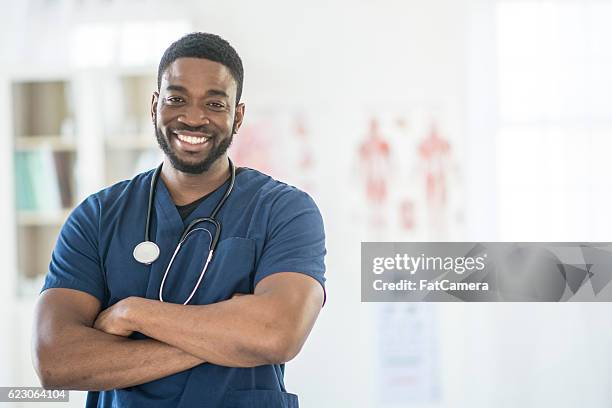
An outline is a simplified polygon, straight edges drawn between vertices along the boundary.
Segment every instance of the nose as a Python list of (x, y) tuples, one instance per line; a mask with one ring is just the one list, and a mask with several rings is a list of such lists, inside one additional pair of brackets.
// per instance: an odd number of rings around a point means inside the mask
[(182, 123), (188, 126), (192, 127), (196, 127), (210, 124), (210, 122), (206, 115), (204, 110), (196, 106), (191, 105), (186, 107), (184, 111), (178, 116), (177, 120)]

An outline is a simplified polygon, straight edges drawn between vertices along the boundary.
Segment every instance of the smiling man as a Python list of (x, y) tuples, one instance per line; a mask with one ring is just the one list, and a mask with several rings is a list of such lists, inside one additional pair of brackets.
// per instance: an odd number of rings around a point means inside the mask
[[(234, 168), (226, 152), (241, 126), (246, 106), (240, 102), (244, 72), (238, 53), (224, 40), (213, 34), (191, 33), (171, 45), (162, 57), (158, 72), (158, 91), (153, 93), (151, 114), (157, 140), (166, 157), (160, 167), (91, 195), (72, 212), (62, 229), (55, 248), (43, 291), (37, 304), (33, 345), (34, 365), (45, 388), (88, 390), (87, 407), (298, 407), (297, 396), (285, 392), (283, 365), (300, 351), (324, 302), (325, 240), (321, 215), (309, 195), (250, 168)], [(144, 240), (160, 250), (149, 259), (140, 259), (136, 248)]]

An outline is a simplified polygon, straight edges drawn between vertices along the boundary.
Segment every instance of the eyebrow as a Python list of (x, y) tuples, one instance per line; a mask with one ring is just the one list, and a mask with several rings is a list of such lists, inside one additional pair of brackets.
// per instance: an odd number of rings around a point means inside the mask
[[(206, 96), (218, 96), (222, 97), (229, 98), (228, 94), (222, 90), (216, 89), (211, 89), (206, 92)], [(180, 85), (168, 85), (165, 90), (171, 91), (175, 91), (179, 92), (188, 93), (188, 89)]]
[(221, 90), (216, 89), (212, 89), (206, 92), (206, 95), (213, 96), (218, 96), (222, 97), (229, 98), (229, 95), (225, 92)]
[(166, 90), (173, 91), (175, 91), (187, 93), (187, 89), (185, 87), (178, 85), (168, 85), (166, 88)]

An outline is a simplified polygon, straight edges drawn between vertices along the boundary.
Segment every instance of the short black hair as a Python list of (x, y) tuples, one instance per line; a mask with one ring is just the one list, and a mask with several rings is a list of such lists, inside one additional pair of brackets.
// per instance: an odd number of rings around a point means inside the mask
[(206, 59), (217, 62), (227, 67), (235, 80), (237, 85), (236, 100), (236, 105), (240, 101), (244, 75), (242, 61), (235, 49), (225, 40), (219, 36), (214, 34), (198, 32), (194, 32), (184, 36), (170, 45), (164, 53), (159, 63), (157, 83), (159, 92), (161, 85), (161, 79), (164, 72), (169, 65), (179, 58), (199, 58)]

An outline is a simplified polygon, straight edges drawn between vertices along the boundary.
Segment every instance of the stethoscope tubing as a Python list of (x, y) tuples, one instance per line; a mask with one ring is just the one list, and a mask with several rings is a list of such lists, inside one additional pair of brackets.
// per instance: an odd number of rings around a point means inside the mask
[[(229, 197), (234, 187), (235, 181), (235, 167), (232, 161), (228, 158), (230, 170), (230, 181), (222, 197), (217, 204), (209, 217), (197, 218), (190, 222), (183, 232), (173, 254), (165, 271), (160, 285), (159, 294), (159, 300), (163, 302), (163, 291), (168, 274), (175, 259), (187, 237), (193, 232), (199, 230), (205, 230), (211, 237), (208, 255), (204, 266), (196, 283), (186, 301), (183, 302), (184, 305), (188, 304), (196, 293), (212, 259), (220, 239), (221, 231), (221, 223), (216, 220), (216, 216)], [(160, 173), (163, 165), (162, 162), (155, 171), (152, 178), (150, 187), (146, 221), (144, 242), (138, 245), (149, 243), (157, 247), (153, 241), (150, 241), (150, 230), (152, 210), (154, 204), (155, 192)], [(199, 223), (211, 223), (215, 228), (214, 236), (205, 228), (195, 228)], [(154, 259), (149, 262), (138, 259), (135, 254), (136, 261), (146, 264), (150, 264), (156, 260)]]
[[(206, 231), (210, 235), (210, 231), (204, 228), (195, 228), (188, 232), (186, 236), (181, 239), (178, 244), (165, 271), (160, 285), (159, 294), (159, 300), (164, 303), (163, 296), (163, 290), (167, 276), (170, 270), (171, 266), (183, 243), (186, 239), (188, 235), (195, 231), (200, 230)], [(193, 297), (199, 286), (203, 278), (214, 253), (214, 251), (209, 245), (209, 253), (206, 262), (202, 271), (199, 276), (198, 280), (188, 298), (183, 303), (183, 305), (187, 305)], [(211, 245), (212, 243), (212, 235), (211, 237)]]

